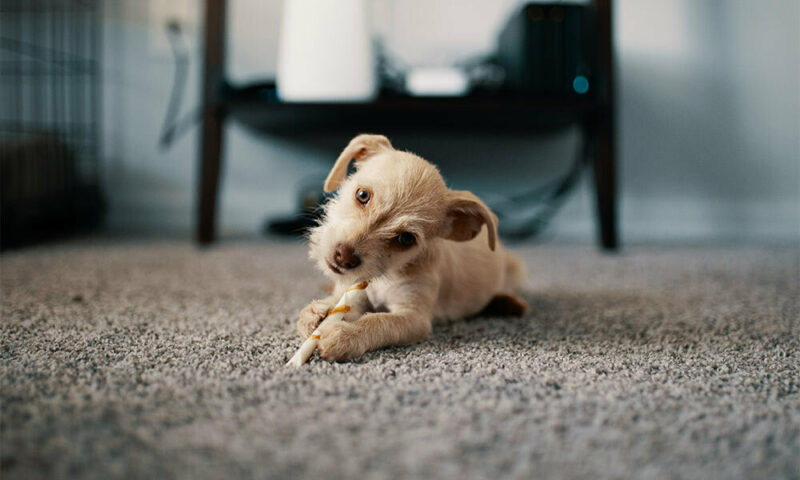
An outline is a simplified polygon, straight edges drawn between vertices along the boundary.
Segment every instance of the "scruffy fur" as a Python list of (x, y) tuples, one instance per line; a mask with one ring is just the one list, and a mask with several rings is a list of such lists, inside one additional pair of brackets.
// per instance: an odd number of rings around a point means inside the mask
[[(340, 155), (325, 183), (325, 191), (338, 190), (337, 195), (326, 205), (323, 220), (309, 235), (310, 257), (336, 285), (328, 298), (313, 301), (300, 312), (297, 328), (300, 336), (304, 339), (320, 326), (319, 354), (328, 361), (343, 361), (356, 358), (368, 351), (388, 346), (414, 343), (428, 337), (435, 319), (454, 319), (475, 315), (488, 306), (496, 313), (523, 314), (528, 306), (512, 293), (524, 281), (523, 263), (504, 250), (496, 234), (497, 218), (479, 198), (467, 191), (455, 191), (447, 188), (437, 168), (417, 155), (395, 150), (385, 136), (364, 134), (354, 138)], [(321, 321), (349, 285), (364, 280), (371, 280), (365, 300), (352, 308), (343, 321)], [(336, 249), (344, 245), (360, 259), (359, 265), (352, 268), (337, 268)], [(396, 240), (403, 231), (414, 234), (413, 246), (404, 246)], [(369, 200), (365, 205), (355, 197), (362, 188), (370, 193)], [(347, 178), (347, 170), (352, 159), (358, 170)]]

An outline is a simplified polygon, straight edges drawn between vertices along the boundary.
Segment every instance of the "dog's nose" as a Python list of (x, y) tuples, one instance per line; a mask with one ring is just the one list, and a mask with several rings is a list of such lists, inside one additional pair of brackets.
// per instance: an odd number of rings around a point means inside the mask
[(352, 246), (340, 243), (336, 246), (333, 259), (338, 267), (346, 269), (352, 269), (358, 267), (361, 263), (361, 258), (356, 254), (354, 249)]

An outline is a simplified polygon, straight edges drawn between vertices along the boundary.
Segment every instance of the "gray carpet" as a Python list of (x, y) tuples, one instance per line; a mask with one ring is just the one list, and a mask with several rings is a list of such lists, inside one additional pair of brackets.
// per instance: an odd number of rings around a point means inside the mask
[(320, 291), (323, 281), (306, 260), (302, 245), (234, 242), (204, 251), (177, 242), (115, 244), (101, 241), (35, 249), (2, 255), (2, 477), (163, 478), (632, 478), (799, 478), (800, 469), (800, 340), (797, 248), (738, 247), (630, 248), (620, 256), (602, 256), (589, 247), (527, 247), (521, 251), (533, 275), (527, 296), (533, 311), (524, 319), (476, 319), (439, 326), (425, 344), (370, 353), (357, 363), (329, 364), (316, 360), (300, 371), (283, 368), (299, 342), (294, 333), (295, 312)]

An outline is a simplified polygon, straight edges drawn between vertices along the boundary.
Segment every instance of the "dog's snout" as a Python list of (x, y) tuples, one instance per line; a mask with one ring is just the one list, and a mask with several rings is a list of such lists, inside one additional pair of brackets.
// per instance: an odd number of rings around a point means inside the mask
[(333, 259), (338, 267), (346, 269), (352, 269), (358, 267), (361, 263), (361, 258), (356, 253), (352, 246), (340, 243), (336, 246)]

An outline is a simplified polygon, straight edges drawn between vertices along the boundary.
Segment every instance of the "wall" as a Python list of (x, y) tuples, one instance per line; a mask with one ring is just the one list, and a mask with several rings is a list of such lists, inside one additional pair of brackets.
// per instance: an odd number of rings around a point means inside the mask
[[(800, 3), (793, 0), (773, 0), (767, 5), (750, 1), (624, 0), (616, 3), (615, 27), (617, 32), (622, 230), (627, 241), (714, 241), (759, 240), (798, 241), (800, 232)], [(106, 177), (111, 196), (110, 227), (114, 230), (190, 232), (193, 217), (197, 130), (183, 138), (170, 151), (160, 152), (156, 145), (174, 68), (160, 26), (165, 14), (162, 1), (126, 2), (107, 1), (105, 86)], [(294, 210), (297, 184), (322, 177), (347, 139), (311, 131), (292, 140), (253, 133), (234, 123), (227, 131), (225, 147), (225, 174), (221, 200), (221, 227), (226, 234), (257, 232), (265, 218)], [(532, 138), (419, 134), (394, 137), (395, 145), (415, 150), (439, 164), (450, 183), (489, 197), (520, 191), (559, 175), (578, 138), (575, 130), (552, 136)], [(393, 55), (409, 63), (435, 65), (491, 50), (496, 32), (518, 1), (387, 0), (373, 2), (376, 29), (382, 33)], [(229, 73), (236, 82), (274, 76), (281, 3), (275, 0), (230, 0)], [(593, 237), (593, 205), (586, 181), (557, 217), (546, 240), (590, 241)], [(193, 64), (184, 104), (187, 111), (198, 100), (198, 1), (178, 0), (173, 7), (188, 28)]]

